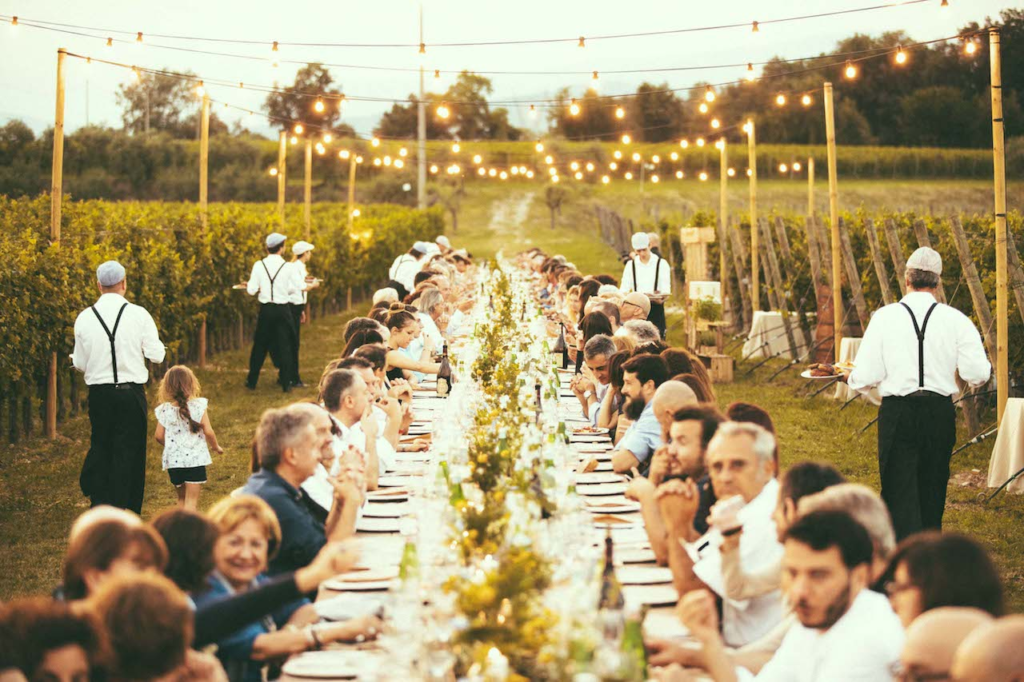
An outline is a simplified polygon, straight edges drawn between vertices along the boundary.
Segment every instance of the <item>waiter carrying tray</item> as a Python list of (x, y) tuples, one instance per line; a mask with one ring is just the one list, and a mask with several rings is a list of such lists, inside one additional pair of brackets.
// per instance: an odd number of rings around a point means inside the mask
[(949, 465), (956, 438), (956, 417), (952, 397), (958, 390), (956, 375), (972, 387), (985, 384), (992, 370), (979, 333), (968, 317), (954, 308), (935, 301), (942, 268), (941, 256), (931, 248), (921, 247), (909, 257), (906, 268), (906, 294), (900, 302), (885, 306), (874, 313), (857, 353), (855, 368), (844, 376), (852, 389), (863, 392), (877, 386), (882, 399), (878, 421), (878, 453), (882, 496), (889, 509), (898, 540), (924, 529), (941, 529), (949, 475)]
[(126, 269), (116, 261), (106, 261), (97, 268), (98, 287), (101, 295), (95, 304), (79, 314), (74, 324), (75, 346), (71, 359), (74, 367), (84, 373), (88, 390), (88, 410), (91, 429), (90, 446), (81, 471), (80, 484), (83, 494), (90, 498), (92, 506), (107, 504), (141, 513), (145, 482), (148, 407), (144, 387), (149, 378), (146, 360), (156, 363), (164, 361), (165, 349), (151, 315), (143, 308), (126, 301)]
[(289, 307), (292, 315), (295, 332), (293, 351), (293, 366), (294, 370), (293, 385), (302, 388), (307, 387), (299, 376), (299, 353), (301, 334), (301, 325), (308, 321), (306, 309), (309, 291), (320, 286), (319, 280), (309, 277), (306, 265), (309, 261), (315, 248), (313, 244), (300, 240), (292, 246), (293, 258), (289, 266), (297, 271), (291, 275), (301, 283), (301, 287), (289, 297)]
[(250, 358), (246, 387), (253, 391), (256, 387), (260, 372), (268, 351), (279, 372), (278, 381), (284, 392), (289, 392), (297, 380), (296, 370), (294, 366), (296, 333), (293, 315), (289, 302), (301, 289), (304, 283), (299, 281), (299, 273), (297, 268), (290, 267), (281, 255), (286, 239), (284, 235), (275, 232), (267, 236), (265, 242), (268, 255), (254, 264), (246, 288), (249, 295), (258, 297), (260, 305)]
[(623, 293), (636, 292), (646, 294), (651, 302), (651, 308), (647, 319), (657, 327), (663, 339), (666, 333), (666, 322), (664, 300), (671, 292), (671, 270), (668, 262), (651, 251), (649, 235), (645, 233), (637, 233), (632, 236), (631, 243), (635, 256), (626, 262), (621, 280), (620, 288)]

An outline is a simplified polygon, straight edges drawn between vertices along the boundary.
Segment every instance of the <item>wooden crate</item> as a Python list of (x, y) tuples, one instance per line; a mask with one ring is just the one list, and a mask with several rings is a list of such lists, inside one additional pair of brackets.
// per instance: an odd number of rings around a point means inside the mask
[(699, 356), (702, 361), (708, 370), (711, 379), (714, 384), (725, 383), (731, 383), (734, 379), (734, 360), (732, 356), (724, 354), (709, 354)]

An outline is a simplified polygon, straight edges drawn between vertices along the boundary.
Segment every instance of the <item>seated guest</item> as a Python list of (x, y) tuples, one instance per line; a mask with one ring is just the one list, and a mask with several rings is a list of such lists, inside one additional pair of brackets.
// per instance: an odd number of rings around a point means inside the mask
[(584, 367), (581, 375), (574, 376), (570, 383), (570, 387), (580, 402), (584, 416), (588, 418), (593, 426), (597, 425), (598, 414), (600, 406), (609, 388), (609, 363), (611, 356), (615, 354), (615, 348), (610, 336), (598, 334), (590, 338), (584, 346)]
[(969, 634), (957, 650), (950, 672), (950, 679), (960, 682), (1020, 682), (1024, 677), (1024, 646), (1020, 646), (1024, 638), (1024, 616), (1014, 615), (1001, 618), (987, 625), (979, 627)]
[(720, 425), (708, 446), (706, 460), (717, 504), (709, 520), (711, 530), (701, 537), (694, 529), (694, 520), (701, 500), (695, 481), (670, 480), (658, 487), (657, 496), (660, 511), (668, 532), (669, 561), (675, 586), (680, 595), (706, 586), (723, 598), (723, 635), (728, 645), (738, 647), (764, 636), (782, 619), (781, 592), (774, 591), (749, 600), (736, 601), (726, 598), (721, 549), (725, 537), (743, 526), (739, 544), (739, 558), (746, 570), (757, 571), (776, 564), (782, 552), (772, 515), (778, 498), (779, 487), (773, 463), (774, 437), (758, 425), (725, 421)]
[(578, 324), (582, 324), (583, 317), (591, 311), (588, 307), (588, 302), (593, 298), (595, 298), (600, 287), (600, 283), (592, 279), (585, 279), (579, 284), (580, 290), (580, 308), (578, 316), (574, 321)]
[(256, 434), (256, 448), (261, 469), (251, 476), (243, 488), (243, 493), (260, 497), (273, 509), (282, 530), (281, 546), (269, 566), (270, 575), (291, 571), (308, 565), (328, 540), (342, 540), (353, 535), (358, 510), (362, 502), (362, 490), (353, 477), (329, 480), (334, 492), (333, 503), (325, 522), (319, 523), (305, 502), (307, 496), (301, 492), (301, 486), (315, 471), (320, 462), (332, 455), (333, 438), (330, 418), (324, 410), (312, 405), (296, 405), (287, 408), (267, 410), (263, 413)]
[[(618, 351), (608, 358), (608, 374), (609, 388), (599, 408), (597, 426), (601, 428), (606, 428), (617, 436), (616, 440), (620, 440), (629, 426), (624, 425), (627, 419), (621, 416), (622, 407), (625, 401), (622, 391), (623, 387), (623, 364), (630, 359), (631, 354), (624, 351)], [(623, 425), (619, 430), (620, 421)]]
[(570, 336), (567, 340), (570, 357), (573, 362), (580, 362), (579, 353), (583, 351), (586, 343), (595, 336), (600, 335), (611, 337), (612, 329), (609, 319), (602, 312), (591, 312), (584, 316), (580, 322), (579, 329), (574, 338)]
[(713, 383), (706, 367), (701, 359), (684, 348), (669, 348), (660, 353), (670, 369), (670, 375), (675, 376), (681, 374), (693, 374), (700, 378), (706, 386), (711, 387)]
[(669, 430), (674, 420), (674, 415), (680, 410), (686, 407), (695, 405), (699, 402), (693, 390), (685, 384), (669, 380), (661, 384), (656, 390), (652, 399), (652, 410), (661, 428), (663, 444), (670, 441)]
[(62, 598), (69, 601), (79, 600), (93, 594), (101, 587), (109, 582), (117, 582), (133, 574), (145, 572), (160, 573), (167, 564), (167, 549), (159, 534), (147, 525), (127, 525), (120, 519), (109, 519), (94, 522), (75, 533), (66, 553), (63, 570)]
[[(264, 662), (315, 648), (334, 641), (352, 641), (358, 638), (373, 637), (380, 629), (380, 623), (376, 618), (366, 617), (315, 628), (310, 627), (319, 619), (309, 600), (302, 599), (285, 605), (266, 618), (256, 620), (217, 643), (217, 655), (232, 681), (255, 682), (261, 681)], [(222, 499), (209, 512), (210, 520), (218, 527), (220, 534), (214, 549), (215, 570), (201, 590), (194, 597), (199, 608), (217, 600), (251, 590), (267, 582), (265, 573), (270, 559), (281, 545), (281, 530), (274, 513), (266, 503), (254, 496), (241, 495)]]
[(425, 343), (419, 359), (412, 359), (403, 352), (421, 332), (421, 327), (415, 315), (404, 310), (396, 310), (388, 315), (386, 326), (389, 330), (386, 376), (391, 380), (407, 378), (405, 372), (418, 372), (425, 374), (436, 375), (440, 367), (439, 363), (429, 361), (434, 349), (433, 342), (428, 338)]
[(630, 357), (631, 357), (636, 346), (635, 340), (630, 336), (624, 335), (620, 333), (617, 333), (612, 336), (617, 351), (626, 351)]
[[(707, 446), (717, 430), (719, 424), (726, 420), (714, 406), (692, 404), (682, 406), (672, 414), (666, 439), (667, 445), (660, 448), (654, 453), (651, 466), (647, 477), (637, 476), (631, 480), (625, 494), (629, 498), (639, 502), (646, 533), (657, 561), (661, 565), (668, 565), (668, 534), (656, 500), (656, 488), (669, 478), (697, 481), (700, 504), (694, 519), (694, 528), (699, 535), (707, 531), (707, 517), (714, 500), (705, 465), (705, 454)], [(658, 391), (672, 383), (667, 381)]]
[(375, 328), (358, 330), (347, 342), (340, 356), (342, 358), (350, 357), (356, 350), (365, 345), (378, 344), (383, 344), (384, 340), (383, 335)]
[(633, 291), (627, 294), (619, 307), (621, 324), (624, 325), (633, 320), (646, 321), (650, 313), (651, 307), (650, 299), (645, 294)]
[(978, 609), (963, 607), (939, 607), (921, 615), (908, 627), (896, 678), (903, 680), (949, 680), (954, 656), (962, 642), (974, 631), (991, 623), (993, 619), (991, 615)]
[(660, 357), (651, 355), (640, 355), (632, 358), (622, 365), (623, 375), (623, 385), (622, 392), (627, 400), (624, 407), (625, 415), (634, 421), (621, 439), (612, 455), (612, 464), (615, 471), (619, 473), (627, 472), (636, 467), (648, 468), (651, 455), (662, 444), (660, 426), (654, 414), (652, 399), (657, 388), (668, 379), (667, 372), (664, 362)]
[(398, 301), (398, 292), (393, 288), (389, 287), (385, 287), (374, 292), (372, 299), (372, 304), (376, 304), (384, 302), (389, 304)]
[[(902, 627), (883, 596), (868, 590), (872, 545), (865, 529), (848, 515), (841, 512), (818, 511), (799, 518), (785, 533), (783, 563), (787, 599), (792, 605), (798, 621), (786, 634), (777, 652), (757, 676), (757, 680), (890, 680), (892, 667), (898, 660), (904, 637)], [(684, 596), (679, 605), (680, 616), (692, 635), (701, 642), (707, 670), (716, 682), (753, 678), (744, 668), (736, 668), (725, 652), (718, 629), (714, 598), (708, 591), (698, 590)]]
[(730, 420), (740, 422), (747, 422), (760, 425), (776, 437), (776, 449), (774, 455), (774, 460), (777, 471), (779, 467), (778, 439), (774, 423), (768, 412), (763, 408), (755, 404), (743, 402), (733, 402), (725, 410), (726, 415)]
[[(446, 326), (442, 321), (445, 311), (444, 299), (438, 289), (433, 287), (424, 289), (416, 304), (419, 311), (415, 314), (420, 325), (421, 332), (402, 352), (412, 360), (431, 359), (430, 355), (424, 355), (425, 346), (429, 343), (433, 349), (433, 353), (440, 353), (445, 343), (445, 339), (441, 332), (440, 327)], [(423, 373), (413, 372), (417, 381), (422, 381), (425, 377)]]
[(699, 402), (713, 404), (717, 402), (715, 394), (711, 386), (695, 374), (680, 374), (672, 377), (672, 380), (683, 383), (690, 387), (694, 392)]
[[(378, 437), (385, 441), (378, 449), (378, 455), (388, 462), (388, 468), (392, 468), (393, 451), (399, 447), (400, 434), (406, 431), (413, 420), (411, 401), (412, 390), (404, 383), (387, 390), (384, 385), (383, 371), (378, 372), (378, 365), (367, 356), (353, 356), (339, 362), (336, 369), (348, 369), (356, 371), (365, 381), (370, 393), (370, 405), (379, 425)], [(383, 347), (373, 347), (380, 351), (384, 351)], [(384, 356), (378, 356), (383, 364)]]
[(644, 354), (659, 355), (665, 350), (669, 348), (667, 344), (660, 340), (655, 340), (642, 343), (637, 345), (633, 352), (636, 355)]
[(19, 669), (25, 679), (34, 681), (73, 682), (87, 682), (92, 679), (99, 679), (99, 671), (105, 652), (102, 634), (92, 616), (86, 612), (76, 613), (67, 603), (41, 598), (27, 598), (14, 601), (0, 608), (0, 638), (4, 643), (0, 650), (0, 677), (8, 669)]
[(153, 527), (161, 536), (168, 550), (168, 562), (163, 573), (183, 591), (187, 593), (202, 591), (205, 587), (207, 578), (214, 569), (213, 560), (215, 544), (219, 536), (219, 528), (203, 514), (183, 509), (169, 509), (158, 515), (152, 522)]
[[(391, 397), (411, 403), (412, 399), (412, 387), (404, 380), (389, 381), (386, 376), (386, 364), (387, 348), (382, 345), (371, 344), (361, 347), (353, 353), (353, 357), (357, 357), (368, 361), (371, 365), (375, 379), (373, 389), (380, 396), (385, 394)], [(325, 371), (325, 378), (329, 371)], [(331, 370), (338, 368), (334, 366)]]
[(660, 333), (655, 325), (645, 320), (639, 320), (635, 319), (624, 323), (615, 334), (620, 335), (624, 335), (630, 337), (633, 341), (635, 346), (639, 347), (647, 343), (656, 342), (660, 341), (661, 337)]
[(343, 334), (343, 338), (346, 343), (358, 332), (362, 330), (374, 330), (379, 328), (379, 322), (369, 317), (357, 317), (347, 321)]
[(890, 560), (885, 588), (894, 609), (906, 628), (923, 612), (942, 606), (976, 607), (997, 617), (1005, 613), (1003, 590), (998, 570), (983, 547), (971, 538), (959, 534), (928, 531), (907, 537), (897, 547)]
[(601, 283), (603, 285), (611, 286), (617, 288), (619, 283), (617, 279), (613, 276), (609, 274), (599, 274), (594, 276), (594, 279)]
[(595, 297), (591, 299), (591, 312), (599, 312), (603, 314), (608, 318), (611, 325), (612, 335), (616, 331), (620, 325), (620, 313), (618, 305), (609, 300), (603, 300)]

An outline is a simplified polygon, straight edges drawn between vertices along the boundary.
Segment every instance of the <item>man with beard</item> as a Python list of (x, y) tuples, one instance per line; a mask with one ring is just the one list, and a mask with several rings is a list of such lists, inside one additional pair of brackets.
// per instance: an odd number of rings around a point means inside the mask
[[(847, 513), (835, 511), (817, 511), (799, 518), (784, 534), (783, 585), (799, 623), (790, 629), (777, 652), (756, 677), (758, 681), (783, 682), (829, 682), (845, 680), (888, 680), (892, 678), (892, 667), (898, 661), (904, 638), (903, 627), (884, 596), (868, 589), (873, 546), (867, 531)], [(731, 682), (755, 678), (745, 668), (735, 668), (723, 648), (713, 594), (700, 590), (685, 595), (678, 607), (680, 617), (692, 635), (702, 643), (707, 671), (716, 682)]]
[(659, 486), (656, 497), (668, 534), (669, 561), (675, 586), (680, 595), (696, 589), (710, 588), (723, 599), (723, 633), (726, 645), (741, 647), (767, 634), (782, 618), (782, 595), (777, 589), (750, 599), (734, 600), (727, 598), (724, 586), (722, 546), (726, 539), (742, 530), (739, 543), (739, 558), (746, 570), (757, 573), (778, 562), (783, 550), (777, 537), (773, 513), (778, 497), (779, 484), (774, 476), (774, 437), (759, 425), (726, 421), (719, 426), (707, 449), (706, 462), (715, 496), (719, 500), (708, 518), (710, 530), (701, 537), (693, 526), (700, 504), (700, 495), (696, 480), (670, 480)]
[(662, 443), (660, 426), (653, 410), (653, 397), (659, 386), (669, 379), (668, 368), (661, 356), (643, 354), (632, 358), (623, 365), (624, 382), (622, 392), (627, 399), (623, 414), (633, 422), (619, 442), (617, 449), (611, 454), (614, 472), (625, 473), (636, 467), (647, 467), (651, 455)]

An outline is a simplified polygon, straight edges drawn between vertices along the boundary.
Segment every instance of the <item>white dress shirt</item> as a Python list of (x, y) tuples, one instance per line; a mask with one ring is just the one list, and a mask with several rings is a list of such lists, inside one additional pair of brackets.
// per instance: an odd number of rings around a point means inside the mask
[[(155, 363), (163, 362), (165, 355), (165, 349), (151, 315), (142, 307), (128, 303), (115, 332), (118, 312), (128, 301), (118, 293), (104, 293), (94, 305), (109, 330), (114, 333), (117, 364), (118, 383), (145, 384), (149, 378), (149, 371), (145, 363), (146, 358)], [(115, 384), (110, 340), (96, 316), (91, 309), (84, 309), (78, 316), (74, 325), (75, 345), (71, 358), (74, 368), (84, 372), (86, 385)]]
[(422, 265), (420, 259), (407, 253), (398, 256), (389, 270), (389, 278), (401, 283), (410, 294), (414, 289), (414, 280), (415, 276), (421, 269)]
[[(722, 618), (722, 632), (725, 643), (734, 647), (741, 647), (765, 635), (780, 622), (783, 616), (782, 594), (778, 589), (747, 600), (731, 600), (725, 594), (721, 550), (722, 536), (718, 530), (712, 529), (698, 540), (685, 546), (694, 562), (694, 574), (723, 599)], [(759, 494), (737, 513), (737, 517), (743, 526), (739, 547), (740, 559), (745, 569), (754, 572), (780, 561), (783, 551), (782, 545), (778, 542), (776, 528), (772, 516), (778, 498), (779, 484), (775, 478), (767, 483)]]
[[(848, 382), (852, 389), (863, 392), (877, 386), (882, 397), (908, 395), (919, 390), (919, 357), (918, 340), (910, 314), (901, 304), (893, 303), (874, 312), (856, 356), (855, 365)], [(939, 304), (933, 312), (925, 329), (924, 350), (924, 390), (950, 396), (958, 393), (955, 372), (970, 386), (982, 385), (990, 378), (991, 367), (978, 331), (968, 317), (951, 306)], [(920, 327), (928, 310), (935, 300), (928, 292), (910, 292), (902, 299), (912, 310)]]
[[(671, 293), (671, 269), (669, 263), (653, 253), (645, 265), (638, 257), (625, 264), (620, 287), (621, 291), (625, 293), (636, 291), (641, 293), (650, 294), (656, 291), (661, 294)], [(635, 262), (637, 283), (633, 282), (633, 266)], [(658, 273), (658, 283), (654, 282), (656, 269)], [(660, 261), (660, 267), (656, 264)]]
[(449, 337), (457, 336), (461, 330), (462, 326), (469, 316), (460, 310), (456, 309), (450, 317), (448, 327), (446, 331)]
[[(288, 263), (285, 270), (294, 270), (289, 274), (293, 280), (300, 285), (297, 290), (289, 291), (288, 299), (288, 303), (295, 305), (304, 305), (307, 301), (306, 283), (307, 271), (305, 262), (299, 260), (295, 260)], [(277, 283), (275, 280), (275, 298)]]
[(742, 667), (737, 670), (742, 681), (755, 679), (759, 682), (864, 682), (887, 681), (892, 679), (892, 667), (899, 659), (904, 639), (904, 631), (887, 598), (880, 594), (862, 589), (843, 616), (827, 631), (808, 628), (796, 623), (790, 628), (777, 651), (756, 677)]
[(304, 281), (298, 280), (296, 270), (288, 265), (284, 258), (278, 254), (269, 254), (263, 259), (254, 263), (250, 277), (247, 284), (247, 291), (249, 295), (258, 295), (258, 299), (261, 304), (269, 303), (282, 304), (288, 303), (298, 290), (300, 290)]

